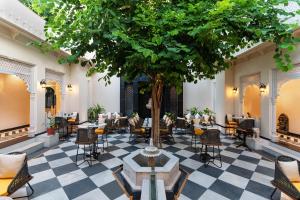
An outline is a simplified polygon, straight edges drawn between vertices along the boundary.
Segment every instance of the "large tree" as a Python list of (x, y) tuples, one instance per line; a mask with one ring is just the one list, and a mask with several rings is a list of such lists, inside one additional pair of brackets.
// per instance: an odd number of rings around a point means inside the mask
[[(163, 87), (167, 85), (179, 87), (183, 82), (196, 82), (201, 79), (208, 78), (214, 78), (215, 74), (229, 67), (230, 60), (234, 59), (233, 55), (240, 50), (259, 42), (272, 42), (277, 46), (274, 56), (277, 66), (285, 72), (293, 67), (288, 53), (293, 50), (298, 40), (292, 36), (296, 26), (285, 23), (287, 19), (296, 16), (296, 12), (286, 12), (283, 7), (292, 1), (282, 0), (33, 0), (33, 8), (46, 19), (45, 31), (47, 39), (45, 43), (50, 44), (53, 49), (66, 49), (72, 54), (59, 62), (80, 62), (83, 66), (90, 64), (88, 75), (95, 73), (105, 73), (103, 78), (108, 84), (111, 76), (125, 77), (129, 81), (139, 76), (147, 76), (149, 80), (149, 86), (152, 96), (152, 137), (156, 145), (159, 139), (159, 121)], [(89, 60), (81, 59), (88, 53), (92, 54), (93, 58)]]

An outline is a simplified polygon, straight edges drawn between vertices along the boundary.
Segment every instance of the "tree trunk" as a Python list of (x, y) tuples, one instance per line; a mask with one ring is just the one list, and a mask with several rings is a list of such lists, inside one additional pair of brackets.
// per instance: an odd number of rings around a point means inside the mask
[(152, 80), (154, 80), (151, 93), (152, 101), (151, 111), (152, 119), (152, 129), (151, 136), (153, 140), (154, 145), (158, 147), (159, 146), (160, 138), (159, 128), (160, 122), (160, 111), (162, 98), (163, 86), (163, 81), (162, 81), (160, 76), (158, 75), (156, 75), (154, 79)]

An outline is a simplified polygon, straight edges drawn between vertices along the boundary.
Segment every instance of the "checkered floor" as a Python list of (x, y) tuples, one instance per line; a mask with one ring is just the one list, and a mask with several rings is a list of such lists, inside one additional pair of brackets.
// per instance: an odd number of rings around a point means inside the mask
[[(118, 185), (112, 173), (118, 166), (122, 164), (122, 158), (132, 152), (147, 145), (144, 143), (128, 143), (129, 134), (111, 134), (109, 137), (109, 147), (101, 155), (98, 161), (95, 161), (91, 168), (85, 163), (79, 166), (75, 165), (76, 146), (74, 143), (75, 137), (63, 143), (56, 147), (43, 153), (40, 157), (29, 160), (29, 168), (30, 172), (34, 177), (31, 183), (36, 192), (30, 199), (39, 200), (63, 200), (68, 199), (85, 200), (128, 199)], [(272, 179), (274, 171), (274, 163), (263, 158), (259, 154), (235, 148), (236, 145), (232, 139), (222, 136), (222, 153), (223, 167), (220, 169), (213, 166), (205, 167), (203, 163), (199, 161), (199, 154), (195, 153), (194, 149), (190, 147), (190, 136), (177, 133), (175, 136), (176, 143), (172, 145), (163, 144), (164, 149), (171, 152), (179, 158), (181, 166), (190, 173), (188, 180), (181, 194), (179, 199), (183, 200), (210, 199), (214, 200), (231, 199), (259, 200), (265, 199), (269, 199), (273, 189), (270, 183)]]

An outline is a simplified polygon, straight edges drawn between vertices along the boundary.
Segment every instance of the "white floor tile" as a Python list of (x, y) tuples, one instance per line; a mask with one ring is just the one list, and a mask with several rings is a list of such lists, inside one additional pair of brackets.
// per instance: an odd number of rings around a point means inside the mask
[(118, 157), (129, 153), (129, 152), (123, 149), (120, 149), (112, 151), (109, 153), (116, 157)]
[(48, 162), (47, 161), (45, 157), (37, 157), (39, 158), (34, 158), (29, 160), (28, 162), (28, 166), (33, 166), (41, 164)]
[(263, 160), (260, 160), (259, 164), (258, 162), (258, 165), (272, 169), (275, 169), (275, 163), (270, 161)]
[(188, 158), (194, 155), (195, 153), (185, 150), (181, 150), (175, 153), (175, 155), (176, 157), (176, 154), (184, 157)]
[(195, 170), (202, 166), (203, 164), (203, 163), (196, 161), (192, 159), (188, 158), (189, 159), (185, 159), (183, 162), (179, 163), (187, 167)]
[(63, 158), (55, 160), (49, 162), (49, 165), (52, 167), (50, 168), (54, 168), (62, 166), (68, 164), (73, 163), (73, 159), (72, 161), (69, 157), (64, 157), (66, 158)]
[(44, 155), (45, 156), (53, 155), (56, 154), (61, 153), (64, 151), (62, 149), (58, 148), (54, 149), (51, 149), (45, 152)]
[(129, 198), (124, 194), (119, 197), (114, 200), (129, 200)]
[(210, 190), (206, 190), (208, 191), (205, 191), (203, 195), (198, 199), (200, 200), (229, 200), (229, 199), (217, 193)]
[(262, 184), (272, 187), (273, 187), (271, 183), (271, 182), (274, 178), (260, 173), (254, 172), (251, 178), (251, 180), (255, 181)]
[(32, 185), (48, 180), (52, 178), (56, 177), (54, 173), (50, 168), (49, 170), (47, 170), (33, 174), (32, 173), (33, 178), (30, 182)]
[(245, 169), (252, 170), (250, 171), (255, 171), (255, 170), (257, 166), (256, 164), (255, 166), (255, 164), (240, 160), (235, 160), (232, 164), (236, 166), (241, 167)]
[(113, 158), (102, 162), (103, 165), (110, 169), (120, 165), (123, 163), (121, 159), (117, 158)]
[(68, 185), (81, 180), (88, 177), (87, 176), (82, 170), (77, 170), (75, 171), (69, 172), (69, 173), (58, 176), (57, 178), (61, 185), (64, 186)]
[(243, 189), (245, 189), (249, 181), (249, 179), (239, 176), (235, 174), (230, 173), (225, 171), (218, 179), (233, 185)]
[(96, 187), (100, 187), (115, 180), (114, 176), (113, 175), (111, 170), (107, 170), (105, 171), (104, 171), (100, 173), (94, 175), (89, 178), (98, 186)]
[(245, 200), (266, 200), (268, 199), (261, 197), (263, 196), (260, 196), (248, 191), (244, 191), (240, 199)]
[(67, 200), (69, 199), (62, 188), (58, 188), (60, 189), (57, 189), (42, 195), (35, 198), (32, 199), (34, 200)]
[(76, 198), (72, 200), (109, 200), (109, 199), (100, 189), (97, 189), (93, 190)]
[(190, 173), (189, 179), (190, 181), (194, 181), (193, 182), (206, 188), (209, 188), (215, 181), (217, 179), (213, 177), (205, 174), (201, 172), (197, 171), (194, 171), (191, 175)]
[(226, 157), (236, 158), (240, 156), (241, 155), (233, 152), (232, 152), (224, 150), (222, 152), (221, 150), (221, 155), (228, 156)]

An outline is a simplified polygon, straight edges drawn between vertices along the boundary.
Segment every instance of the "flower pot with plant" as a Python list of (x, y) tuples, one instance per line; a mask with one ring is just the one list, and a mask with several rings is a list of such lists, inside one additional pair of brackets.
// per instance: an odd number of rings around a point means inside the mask
[(49, 135), (54, 135), (55, 133), (55, 117), (51, 116), (49, 117), (48, 118), (47, 133)]

